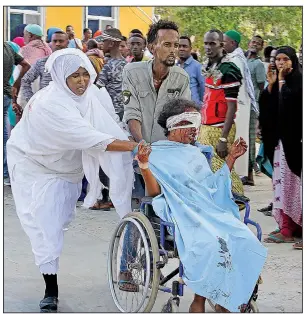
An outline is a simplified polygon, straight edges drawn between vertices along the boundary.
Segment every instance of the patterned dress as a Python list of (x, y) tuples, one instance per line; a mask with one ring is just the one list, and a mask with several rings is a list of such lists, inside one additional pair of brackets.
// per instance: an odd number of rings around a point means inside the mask
[[(274, 192), (273, 215), (283, 234), (283, 229), (287, 229), (292, 233), (298, 230), (302, 227), (302, 213), (301, 190), (301, 179), (290, 170), (287, 164), (281, 140), (275, 150), (274, 159), (273, 184)], [(290, 233), (284, 236), (292, 236)]]

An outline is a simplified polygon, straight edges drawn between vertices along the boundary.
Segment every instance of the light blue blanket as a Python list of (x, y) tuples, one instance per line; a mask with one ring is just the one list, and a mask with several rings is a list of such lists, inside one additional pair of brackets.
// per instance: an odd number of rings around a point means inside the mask
[(230, 173), (226, 164), (216, 173), (212, 172), (206, 158), (200, 151), (210, 153), (211, 147), (201, 146), (197, 147), (169, 141), (160, 141), (152, 144), (149, 167), (161, 186), (162, 193), (153, 199), (153, 207), (156, 214), (164, 220), (175, 224), (175, 237), (179, 255), (184, 267), (184, 282), (196, 293), (208, 298), (233, 312), (239, 312), (238, 306), (247, 303), (253, 291), (266, 259), (267, 249), (259, 242), (257, 238), (240, 219), (238, 207), (232, 199)]

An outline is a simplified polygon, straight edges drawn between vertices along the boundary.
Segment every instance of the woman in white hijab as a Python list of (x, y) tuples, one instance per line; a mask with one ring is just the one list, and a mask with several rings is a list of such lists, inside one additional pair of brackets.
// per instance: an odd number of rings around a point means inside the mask
[(46, 64), (46, 70), (52, 75), (52, 82), (45, 88), (36, 93), (30, 100), (25, 109), (21, 120), (14, 129), (7, 144), (8, 164), (11, 181), (12, 191), (16, 206), (16, 210), (22, 226), (30, 240), (36, 263), (43, 275), (46, 285), (45, 295), (40, 304), (41, 312), (57, 311), (58, 295), (57, 274), (59, 266), (59, 258), (63, 245), (64, 229), (72, 220), (77, 202), (81, 189), (81, 182), (85, 171), (90, 184), (95, 185), (99, 179), (98, 174), (99, 164), (110, 179), (110, 196), (117, 211), (121, 217), (131, 210), (131, 193), (133, 180), (132, 157), (131, 152), (137, 147), (137, 143), (128, 140), (127, 136), (104, 107), (99, 99), (99, 91), (93, 84), (97, 74), (85, 54), (75, 49), (65, 49), (53, 53), (49, 58)]

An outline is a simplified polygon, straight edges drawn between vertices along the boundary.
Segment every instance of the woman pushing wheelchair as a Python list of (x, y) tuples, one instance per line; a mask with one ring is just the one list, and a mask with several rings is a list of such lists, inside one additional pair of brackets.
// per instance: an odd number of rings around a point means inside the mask
[(267, 250), (244, 223), (240, 221), (239, 209), (232, 197), (230, 173), (236, 160), (246, 152), (247, 146), (244, 140), (240, 138), (231, 146), (223, 167), (213, 174), (206, 156), (213, 153), (212, 147), (201, 145), (197, 142), (198, 131), (201, 123), (201, 116), (194, 102), (182, 99), (175, 99), (165, 105), (158, 119), (158, 123), (165, 131), (167, 139), (150, 144), (140, 143), (136, 157), (146, 185), (147, 195), (154, 198), (152, 204), (155, 212), (162, 220), (174, 223), (175, 227), (175, 240), (179, 255), (184, 270), (183, 281), (196, 294), (190, 308), (190, 312), (204, 312), (206, 297), (218, 305), (221, 311), (239, 312), (241, 304), (247, 304), (252, 294), (266, 259)]

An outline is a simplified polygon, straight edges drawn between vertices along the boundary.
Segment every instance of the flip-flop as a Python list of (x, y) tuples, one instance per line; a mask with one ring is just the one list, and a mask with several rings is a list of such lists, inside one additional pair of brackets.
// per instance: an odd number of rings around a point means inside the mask
[(278, 227), (277, 229), (268, 234), (268, 236), (273, 235), (279, 233), (280, 233), (280, 229)]
[[(274, 235), (269, 235), (268, 238), (264, 239), (264, 241), (262, 242), (269, 243), (274, 243), (278, 244), (283, 243), (295, 243), (295, 242), (294, 238), (287, 238), (281, 239), (277, 237)], [(280, 233), (275, 233), (278, 234)], [(289, 240), (286, 240), (287, 239)]]

